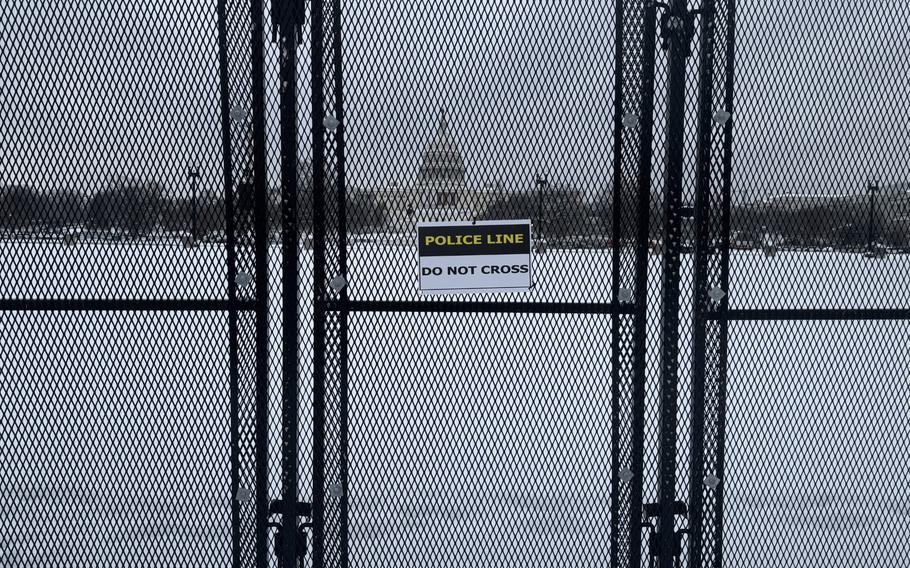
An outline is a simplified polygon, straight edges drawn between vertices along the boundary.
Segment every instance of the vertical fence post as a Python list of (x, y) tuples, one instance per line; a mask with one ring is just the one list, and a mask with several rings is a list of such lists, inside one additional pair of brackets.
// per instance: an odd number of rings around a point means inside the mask
[[(332, 0), (332, 61), (334, 80), (334, 110), (337, 123), (334, 133), (335, 145), (337, 198), (338, 266), (340, 275), (344, 278), (348, 279), (347, 244), (347, 198), (345, 141), (346, 119), (344, 108), (344, 89), (341, 0)], [(339, 473), (341, 486), (339, 539), (340, 567), (345, 568), (349, 567), (349, 548), (348, 544), (349, 518), (349, 473), (348, 450), (349, 441), (348, 430), (349, 426), (348, 373), (348, 322), (349, 318), (348, 301), (348, 288), (345, 284), (339, 291), (340, 308), (338, 314), (338, 344), (337, 358), (339, 397)]]
[[(612, 201), (612, 220), (613, 264), (611, 301), (616, 305), (621, 301), (619, 293), (622, 282), (622, 250), (627, 239), (632, 245), (633, 265), (632, 283), (634, 310), (629, 316), (614, 312), (611, 330), (612, 342), (611, 428), (612, 444), (610, 565), (615, 568), (622, 566), (637, 568), (641, 566), (644, 422), (646, 367), (648, 247), (654, 115), (654, 74), (656, 27), (655, 7), (649, 3), (623, 0), (616, 3), (615, 62), (614, 151)], [(633, 182), (634, 192), (624, 191), (624, 185)], [(623, 452), (623, 439), (629, 441), (628, 455)], [(631, 318), (631, 329), (623, 324), (623, 318)], [(631, 341), (623, 341), (623, 333), (631, 333)], [(628, 125), (624, 124), (627, 115), (634, 119)], [(629, 391), (625, 398), (623, 386)]]
[(298, 285), (299, 263), (298, 184), (297, 59), (298, 34), (297, 21), (298, 1), (280, 3), (277, 26), (279, 51), (280, 143), (282, 222), (282, 425), (281, 448), (283, 509), (281, 513), (282, 555), (283, 566), (292, 567), (298, 564), (298, 490), (299, 388), (298, 365)]
[(325, 512), (326, 396), (326, 372), (325, 365), (327, 305), (326, 286), (325, 162), (324, 51), (324, 23), (323, 0), (311, 0), (310, 23), (310, 35), (311, 123), (313, 167), (313, 296), (314, 318), (313, 355), (313, 455), (312, 478), (313, 520), (313, 568), (322, 568), (325, 564)]
[(657, 536), (660, 568), (672, 568), (677, 536), (675, 530), (678, 386), (680, 282), (680, 267), (682, 224), (682, 187), (684, 167), (686, 100), (686, 63), (690, 47), (685, 28), (688, 12), (686, 0), (672, 0), (665, 16), (668, 20), (669, 62), (667, 94), (666, 145), (666, 164), (664, 194), (664, 218), (661, 339), (660, 407), (658, 471), (659, 475)]
[[(621, 321), (624, 316), (614, 310), (611, 319), (611, 489), (610, 512), (610, 568), (620, 568), (620, 543), (629, 541), (628, 535), (620, 535), (620, 530), (634, 532), (635, 528), (629, 526), (628, 519), (620, 518), (623, 514), (621, 504), (622, 494), (620, 472), (622, 468), (621, 455), (622, 416), (621, 383), (623, 376), (620, 353), (622, 347), (621, 336), (622, 330)], [(621, 282), (622, 224), (621, 210), (622, 202), (622, 177), (623, 128), (622, 119), (624, 110), (623, 87), (624, 58), (623, 53), (625, 0), (617, 0), (615, 6), (615, 36), (614, 59), (616, 64), (614, 90), (614, 126), (612, 212), (612, 236), (611, 302), (618, 307)]]
[(240, 485), (239, 358), (237, 293), (236, 279), (237, 275), (237, 245), (235, 227), (234, 189), (230, 109), (230, 91), (227, 28), (227, 11), (226, 0), (219, 0), (217, 5), (219, 74), (222, 147), (223, 184), (225, 231), (227, 243), (227, 281), (229, 310), (228, 316), (230, 445), (230, 470), (232, 568), (241, 567), (240, 532), (240, 504), (237, 498)]
[(266, 148), (264, 41), (263, 29), (264, 15), (263, 0), (251, 0), (251, 53), (253, 198), (254, 233), (255, 297), (256, 322), (255, 327), (256, 346), (255, 351), (255, 457), (256, 557), (256, 566), (267, 566), (268, 538), (268, 340), (269, 333), (268, 312), (268, 212), (266, 160)]
[(702, 509), (704, 485), (705, 414), (705, 392), (707, 333), (708, 289), (710, 285), (708, 270), (709, 255), (714, 254), (711, 239), (711, 226), (713, 217), (711, 193), (712, 125), (714, 46), (714, 0), (703, 0), (700, 26), (698, 98), (696, 112), (697, 130), (695, 215), (696, 237), (695, 247), (694, 310), (693, 318), (691, 408), (691, 446), (689, 474), (688, 526), (689, 534), (689, 560), (692, 566), (699, 566), (701, 562), (702, 540)]
[[(730, 240), (732, 185), (733, 139), (734, 119), (729, 119), (724, 126), (722, 166), (721, 256), (720, 287), (728, 293), (720, 302), (719, 310), (720, 316), (719, 362), (716, 409), (717, 422), (716, 459), (716, 470), (720, 482), (716, 489), (715, 507), (714, 556), (714, 567), (719, 568), (723, 567), (723, 515), (724, 499), (726, 414), (728, 358), (728, 326), (727, 313), (730, 295)], [(724, 109), (732, 115), (734, 107), (735, 71), (735, 21), (736, 0), (719, 0), (726, 3), (726, 20), (724, 24), (726, 33), (724, 101)]]
[(632, 397), (632, 470), (635, 474), (632, 480), (630, 503), (632, 531), (630, 538), (630, 568), (638, 568), (641, 564), (642, 540), (642, 529), (640, 515), (643, 508), (645, 404), (647, 352), (647, 301), (650, 226), (649, 228), (653, 164), (655, 74), (657, 29), (656, 8), (652, 2), (646, 2), (642, 16), (641, 107), (637, 188), (636, 251), (634, 280), (636, 285), (633, 342), (633, 361), (634, 371)]

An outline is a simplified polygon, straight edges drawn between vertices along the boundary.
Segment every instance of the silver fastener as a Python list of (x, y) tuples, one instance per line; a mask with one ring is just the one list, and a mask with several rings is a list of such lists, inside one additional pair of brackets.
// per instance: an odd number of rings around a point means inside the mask
[(341, 123), (338, 119), (333, 116), (329, 115), (323, 119), (323, 124), (328, 130), (332, 131), (336, 130)]
[(253, 280), (253, 276), (251, 274), (244, 272), (239, 272), (236, 276), (235, 281), (238, 287), (243, 288), (247, 287), (251, 284)]
[(341, 291), (346, 285), (346, 278), (342, 275), (338, 275), (331, 279), (329, 283), (329, 287), (337, 293)]
[(240, 503), (247, 503), (252, 499), (252, 494), (250, 490), (244, 487), (238, 487), (235, 497), (235, 500)]
[(725, 124), (731, 117), (732, 115), (731, 113), (725, 110), (721, 110), (716, 112), (713, 116), (713, 121), (721, 125)]
[(716, 287), (709, 290), (708, 295), (713, 301), (718, 302), (726, 296), (725, 291), (718, 287)]
[(624, 114), (622, 121), (622, 125), (627, 128), (633, 128), (637, 126), (639, 121), (638, 122), (638, 117), (631, 113)]

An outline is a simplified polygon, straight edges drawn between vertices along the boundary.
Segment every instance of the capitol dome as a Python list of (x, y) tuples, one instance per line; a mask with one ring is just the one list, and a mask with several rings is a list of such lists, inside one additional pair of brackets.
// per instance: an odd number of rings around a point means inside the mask
[(460, 151), (451, 136), (445, 110), (443, 110), (434, 136), (423, 151), (418, 176), (418, 185), (445, 185), (460, 186), (464, 185), (465, 170), (464, 161)]

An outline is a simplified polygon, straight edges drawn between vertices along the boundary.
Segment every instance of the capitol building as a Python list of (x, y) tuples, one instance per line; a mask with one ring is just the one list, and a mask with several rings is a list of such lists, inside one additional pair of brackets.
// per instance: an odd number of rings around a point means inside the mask
[(465, 182), (465, 166), (462, 154), (451, 133), (446, 113), (442, 111), (435, 133), (425, 146), (421, 155), (416, 184), (407, 186), (393, 185), (376, 194), (376, 199), (385, 205), (388, 217), (388, 231), (395, 233), (410, 233), (415, 231), (416, 223), (426, 221), (463, 221), (478, 218), (499, 194), (493, 189), (470, 189)]

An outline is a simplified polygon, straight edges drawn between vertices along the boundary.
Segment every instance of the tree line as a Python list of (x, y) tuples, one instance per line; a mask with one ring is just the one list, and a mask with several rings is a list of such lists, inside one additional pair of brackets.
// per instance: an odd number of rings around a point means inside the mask
[(599, 229), (601, 223), (596, 206), (585, 199), (581, 192), (564, 183), (543, 184), (532, 190), (500, 194), (486, 206), (479, 217), (484, 220), (513, 219), (531, 219), (538, 236), (543, 239), (559, 241), (572, 237), (579, 238), (588, 238), (602, 233)]
[(133, 238), (146, 237), (157, 232), (189, 232), (195, 216), (198, 236), (203, 237), (223, 231), (223, 200), (211, 195), (201, 195), (195, 202), (187, 197), (167, 197), (163, 185), (151, 182), (124, 181), (112, 183), (92, 195), (86, 195), (66, 190), (43, 192), (27, 186), (0, 186), (0, 231), (29, 234), (52, 234), (78, 230), (110, 234)]
[(867, 201), (859, 199), (840, 199), (826, 203), (796, 207), (789, 207), (770, 204), (747, 204), (734, 206), (731, 213), (731, 229), (739, 240), (747, 242), (759, 242), (769, 238), (781, 245), (799, 248), (814, 248), (829, 247), (847, 250), (861, 250), (873, 241), (891, 248), (910, 249), (910, 221), (908, 208), (910, 200), (898, 198), (880, 199), (874, 210)]
[[(77, 230), (137, 239), (160, 233), (193, 234), (199, 240), (224, 238), (224, 196), (203, 192), (195, 200), (185, 196), (172, 197), (162, 183), (127, 180), (110, 183), (90, 196), (67, 190), (43, 192), (24, 185), (0, 186), (0, 234), (54, 234)], [(910, 198), (903, 194), (880, 198), (873, 216), (868, 203), (862, 199), (836, 199), (826, 202), (796, 206), (770, 202), (733, 205), (731, 213), (731, 234), (735, 242), (757, 245), (769, 237), (781, 245), (808, 248), (832, 247), (859, 250), (873, 240), (893, 248), (910, 248)], [(612, 191), (591, 199), (565, 183), (540, 184), (519, 192), (499, 192), (487, 202), (478, 219), (531, 219), (539, 236), (549, 240), (586, 239), (594, 246), (603, 246), (613, 237), (614, 207)], [(354, 190), (347, 193), (345, 220), (350, 233), (377, 233), (387, 230), (390, 214), (384, 200), (376, 194)], [(297, 198), (299, 230), (305, 235), (312, 232), (314, 221), (312, 175), (308, 166), (300, 166)], [(620, 218), (622, 241), (631, 243), (637, 234), (636, 196), (631, 183), (621, 194)], [(272, 239), (277, 239), (281, 229), (281, 193), (278, 187), (269, 188), (268, 226)], [(649, 199), (649, 240), (660, 240), (662, 233), (663, 205), (658, 193)], [(328, 178), (324, 216), (329, 227), (338, 221), (338, 202), (333, 179)], [(684, 239), (694, 240), (694, 225), (688, 220), (684, 225)]]
[[(64, 190), (45, 192), (23, 185), (0, 186), (0, 234), (31, 235), (58, 235), (80, 232), (127, 239), (137, 239), (164, 234), (191, 236), (199, 240), (219, 240), (224, 238), (226, 209), (222, 195), (201, 192), (198, 198), (169, 196), (163, 184), (151, 182), (126, 181), (112, 183), (92, 195)], [(381, 230), (387, 222), (386, 209), (369, 194), (354, 193), (348, 196), (347, 205), (348, 228), (353, 232)], [(313, 231), (313, 211), (312, 179), (308, 176), (299, 188), (297, 198), (299, 229), (305, 234)], [(272, 238), (277, 239), (281, 229), (281, 193), (278, 187), (269, 188), (268, 228)], [(328, 196), (326, 201), (329, 209), (335, 201)]]
[[(799, 248), (835, 248), (845, 250), (864, 250), (871, 240), (890, 248), (910, 250), (910, 193), (893, 191), (891, 195), (880, 195), (873, 210), (868, 200), (860, 197), (832, 199), (828, 201), (790, 205), (772, 202), (732, 204), (730, 215), (731, 240), (738, 246), (759, 247), (769, 238), (778, 245)], [(598, 234), (610, 240), (613, 236), (614, 212), (614, 196), (612, 191), (605, 192), (589, 203), (579, 193), (563, 185), (558, 185), (550, 191), (518, 193), (502, 197), (494, 202), (483, 215), (484, 219), (529, 218), (542, 228), (541, 234), (558, 237)], [(638, 197), (634, 184), (629, 183), (621, 189), (619, 209), (620, 237), (622, 243), (633, 243), (637, 235)], [(656, 192), (650, 195), (648, 203), (648, 237), (651, 242), (662, 240), (665, 211), (662, 195)], [(693, 245), (696, 236), (694, 218), (683, 218), (683, 241)], [(716, 218), (711, 222), (720, 224), (720, 219)]]

